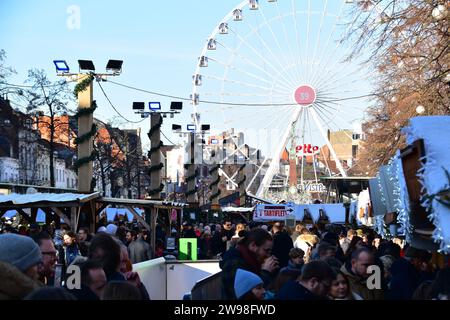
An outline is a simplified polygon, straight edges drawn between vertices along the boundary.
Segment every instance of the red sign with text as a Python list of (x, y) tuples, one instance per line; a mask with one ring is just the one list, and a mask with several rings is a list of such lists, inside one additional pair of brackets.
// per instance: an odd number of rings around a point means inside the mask
[(318, 153), (320, 148), (318, 146), (314, 146), (310, 144), (304, 144), (302, 147), (301, 145), (296, 147), (296, 153), (299, 154), (303, 154), (310, 155)]

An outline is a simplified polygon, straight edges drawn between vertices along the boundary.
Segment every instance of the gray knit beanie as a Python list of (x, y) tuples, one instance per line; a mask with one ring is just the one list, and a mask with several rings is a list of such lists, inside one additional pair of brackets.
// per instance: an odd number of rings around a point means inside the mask
[(9, 233), (7, 234), (0, 234), (0, 261), (9, 263), (17, 267), (20, 271), (25, 272), (29, 268), (41, 262), (42, 261), (42, 257), (39, 246), (29, 237)]

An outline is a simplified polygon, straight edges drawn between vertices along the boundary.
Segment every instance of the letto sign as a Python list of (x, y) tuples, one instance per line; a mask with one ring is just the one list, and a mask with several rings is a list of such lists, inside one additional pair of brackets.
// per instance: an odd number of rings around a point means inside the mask
[(310, 144), (305, 144), (302, 146), (297, 146), (296, 148), (296, 152), (297, 154), (310, 155), (318, 153), (319, 149), (321, 149), (317, 146), (314, 146)]

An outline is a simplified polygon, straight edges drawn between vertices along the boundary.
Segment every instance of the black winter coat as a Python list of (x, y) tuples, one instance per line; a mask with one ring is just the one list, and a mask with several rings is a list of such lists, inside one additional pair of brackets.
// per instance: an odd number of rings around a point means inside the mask
[(278, 259), (280, 268), (284, 268), (284, 267), (288, 266), (289, 258), (289, 252), (293, 247), (293, 243), (291, 238), (288, 233), (284, 231), (280, 231), (280, 232), (275, 233), (273, 237), (273, 241), (272, 254)]

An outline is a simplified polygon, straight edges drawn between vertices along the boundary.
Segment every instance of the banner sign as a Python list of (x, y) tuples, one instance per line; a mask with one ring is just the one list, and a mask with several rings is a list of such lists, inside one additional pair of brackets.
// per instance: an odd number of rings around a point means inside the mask
[(293, 215), (295, 210), (291, 204), (275, 204), (277, 205), (269, 204), (259, 204), (256, 208), (254, 214), (254, 220), (269, 221), (278, 221), (285, 220), (288, 216)]
[(258, 222), (281, 221), (285, 221), (294, 217), (296, 221), (302, 221), (306, 210), (311, 216), (316, 223), (319, 219), (321, 211), (328, 219), (332, 223), (345, 223), (345, 208), (342, 203), (334, 204), (296, 204), (290, 203), (288, 204), (258, 204), (254, 212), (253, 220)]

